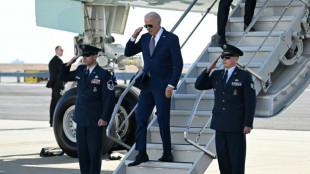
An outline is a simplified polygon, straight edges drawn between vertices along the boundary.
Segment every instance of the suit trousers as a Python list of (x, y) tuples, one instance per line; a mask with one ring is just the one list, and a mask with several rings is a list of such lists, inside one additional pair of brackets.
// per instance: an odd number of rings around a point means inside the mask
[(228, 18), (230, 6), (233, 0), (220, 0), (218, 9), (217, 24), (218, 31), (218, 35), (222, 36), (225, 35), (225, 31), (226, 25)]
[(50, 122), (49, 120), (50, 125), (53, 125), (53, 117), (54, 111), (58, 101), (61, 97), (60, 90), (60, 88), (52, 88), (51, 102), (50, 105)]
[(218, 160), (219, 167), (220, 171), (221, 174), (244, 174), (245, 169), (246, 147), (246, 138), (244, 134), (243, 133), (229, 132), (216, 131), (216, 135), (215, 139), (216, 143), (216, 149)]
[(254, 13), (254, 12), (256, 5), (256, 1), (258, 0), (246, 0), (245, 3), (245, 8), (244, 21), (244, 25), (248, 25), (247, 26), (251, 23)]
[(95, 126), (81, 126), (77, 125), (76, 133), (77, 145), (77, 149), (78, 155), (81, 174), (100, 174), (101, 169), (102, 155), (102, 147), (103, 127)]
[[(217, 25), (218, 31), (218, 35), (222, 36), (225, 35), (225, 30), (228, 18), (230, 6), (233, 0), (220, 0), (218, 10)], [(250, 24), (253, 17), (255, 8), (256, 6), (256, 1), (258, 0), (246, 0), (245, 3), (245, 8), (244, 21), (244, 25), (248, 25)]]
[(148, 78), (143, 82), (143, 86), (139, 97), (137, 110), (136, 117), (137, 128), (136, 129), (136, 150), (142, 151), (146, 151), (146, 145), (147, 129), (149, 117), (153, 110), (156, 105), (157, 120), (159, 125), (160, 133), (163, 144), (163, 154), (167, 155), (171, 154), (171, 146), (170, 123), (170, 112), (171, 98), (165, 98), (165, 90), (157, 90), (152, 88), (151, 83), (151, 78)]

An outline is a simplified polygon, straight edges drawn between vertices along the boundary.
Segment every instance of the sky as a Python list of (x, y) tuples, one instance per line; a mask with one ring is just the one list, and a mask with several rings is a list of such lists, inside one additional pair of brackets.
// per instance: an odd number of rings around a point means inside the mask
[[(17, 59), (26, 63), (44, 64), (49, 62), (50, 60), (55, 54), (54, 50), (57, 45), (61, 45), (64, 50), (64, 53), (62, 58), (64, 62), (69, 61), (74, 55), (73, 45), (74, 46), (73, 38), (79, 34), (36, 26), (35, 9), (35, 0), (15, 0), (13, 1), (2, 1), (0, 8), (0, 21), (1, 25), (0, 30), (1, 35), (0, 44), (0, 63), (11, 63)], [(143, 8), (131, 7), (130, 10), (124, 35), (119, 35), (113, 34), (116, 44), (120, 44), (124, 46), (137, 27), (144, 26), (144, 15), (150, 11), (154, 11), (160, 14), (162, 19), (162, 26), (168, 31), (172, 28), (183, 12)], [(212, 35), (216, 34), (216, 16), (209, 14), (204, 20), (196, 32), (184, 47), (182, 52), (184, 63), (192, 63), (197, 59), (201, 52), (207, 45), (210, 41)], [(199, 13), (190, 13), (180, 25), (174, 33), (178, 35), (180, 39), (180, 45), (184, 42), (188, 35), (198, 22), (203, 15)], [(146, 32), (145, 28), (141, 34)]]

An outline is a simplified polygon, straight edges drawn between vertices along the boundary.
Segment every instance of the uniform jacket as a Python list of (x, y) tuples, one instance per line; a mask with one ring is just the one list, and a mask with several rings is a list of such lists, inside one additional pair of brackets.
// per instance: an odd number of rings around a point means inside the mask
[(50, 61), (48, 67), (49, 65), (49, 70), (50, 76), (49, 80), (46, 86), (46, 87), (51, 88), (55, 88), (64, 89), (64, 85), (63, 81), (60, 80), (59, 77), (60, 70), (63, 62), (62, 61), (56, 54)]
[(152, 87), (158, 90), (165, 90), (168, 84), (173, 85), (176, 89), (182, 70), (183, 66), (183, 62), (181, 53), (180, 49), (179, 40), (177, 36), (169, 32), (164, 29), (163, 33), (161, 34), (160, 38), (157, 43), (152, 56), (150, 56), (149, 48), (149, 44), (151, 37), (150, 33), (143, 34), (138, 42), (136, 43), (129, 40), (126, 45), (125, 52), (125, 56), (129, 57), (134, 55), (142, 51), (144, 62), (144, 69), (142, 79), (145, 77), (147, 71), (150, 70), (151, 81)]
[(226, 86), (224, 89), (222, 80), (224, 75), (224, 70), (215, 70), (209, 77), (210, 73), (203, 71), (197, 79), (195, 83), (195, 88), (201, 90), (212, 89), (213, 87), (215, 99), (214, 107), (212, 111), (213, 116), (211, 123), (211, 128), (215, 130), (227, 132), (242, 132), (244, 126), (253, 127), (253, 122), (255, 110), (256, 100), (256, 93), (254, 88), (254, 84), (250, 73), (240, 69), (237, 66), (226, 84)]
[(89, 76), (86, 76), (86, 72), (87, 68), (85, 65), (81, 65), (75, 70), (70, 72), (70, 66), (66, 67), (64, 63), (61, 69), (60, 78), (65, 81), (77, 81), (77, 99), (76, 99), (74, 116), (73, 120), (81, 126), (94, 126), (98, 125), (98, 121), (100, 118), (106, 121), (109, 121), (114, 108), (115, 102), (115, 94), (113, 81), (111, 75), (108, 71), (103, 69), (97, 65), (96, 66)]

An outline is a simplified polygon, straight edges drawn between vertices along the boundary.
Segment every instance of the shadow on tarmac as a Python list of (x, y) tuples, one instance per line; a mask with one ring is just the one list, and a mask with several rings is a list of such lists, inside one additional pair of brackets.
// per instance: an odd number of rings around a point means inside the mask
[[(10, 155), (0, 156), (0, 173), (9, 174), (16, 174), (20, 173), (25, 174), (42, 174), (42, 172), (45, 174), (79, 174), (80, 172), (78, 164), (78, 159), (66, 155), (60, 156), (44, 157), (40, 157), (38, 153), (29, 153), (31, 154)], [(112, 174), (114, 171), (106, 171), (102, 170), (101, 173), (108, 174)], [(104, 155), (103, 161), (107, 159)], [(73, 166), (69, 168), (68, 166)]]

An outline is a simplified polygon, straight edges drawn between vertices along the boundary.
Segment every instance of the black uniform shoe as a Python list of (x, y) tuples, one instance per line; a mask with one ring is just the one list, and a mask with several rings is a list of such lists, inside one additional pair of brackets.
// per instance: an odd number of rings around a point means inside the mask
[(221, 47), (225, 44), (227, 44), (226, 37), (225, 35), (219, 35), (218, 40), (218, 46)]
[(164, 154), (161, 158), (157, 159), (160, 161), (165, 162), (172, 162), (173, 161), (173, 157), (172, 154), (166, 155)]
[[(252, 32), (256, 31), (253, 27), (248, 31)], [(248, 25), (244, 25), (244, 31), (247, 29)]]
[(146, 162), (150, 160), (149, 159), (147, 153), (144, 152), (144, 153), (139, 152), (139, 153), (136, 157), (135, 161), (131, 163), (128, 164), (128, 166), (135, 166), (141, 164), (142, 162)]

